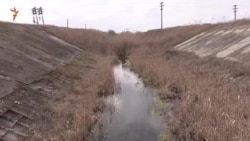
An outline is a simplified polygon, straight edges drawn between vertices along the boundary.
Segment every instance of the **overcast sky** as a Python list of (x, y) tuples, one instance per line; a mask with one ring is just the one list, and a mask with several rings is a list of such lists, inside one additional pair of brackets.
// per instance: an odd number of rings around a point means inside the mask
[(11, 8), (16, 7), (16, 9), (20, 11), (15, 22), (18, 23), (32, 23), (32, 19), (31, 8), (43, 6), (44, 12), (45, 23), (61, 26), (66, 26), (66, 22), (68, 17), (70, 27), (84, 28), (86, 23), (88, 28), (93, 28), (107, 31), (109, 28), (119, 32), (128, 29), (132, 31), (145, 31), (151, 29), (160, 28), (160, 2), (163, 1), (165, 6), (163, 11), (164, 21), (164, 27), (168, 27), (203, 22), (213, 23), (233, 19), (233, 5), (235, 4), (239, 5), (238, 18), (250, 18), (250, 0), (122, 0), (50, 0), (0, 0), (0, 20), (12, 22), (12, 14), (10, 11)]

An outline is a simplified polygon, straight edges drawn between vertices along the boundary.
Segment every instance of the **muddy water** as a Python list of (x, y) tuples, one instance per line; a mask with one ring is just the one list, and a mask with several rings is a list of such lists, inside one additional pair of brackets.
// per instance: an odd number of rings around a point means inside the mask
[(90, 140), (107, 141), (159, 141), (161, 136), (164, 129), (165, 124), (161, 116), (163, 113), (164, 105), (157, 96), (152, 90), (153, 89), (146, 88), (142, 81), (138, 77), (136, 74), (131, 71), (125, 66), (120, 64), (114, 67), (114, 74), (116, 83), (115, 94), (111, 96), (106, 99), (107, 108), (103, 116), (105, 117), (103, 123), (102, 133), (97, 133), (103, 135)]

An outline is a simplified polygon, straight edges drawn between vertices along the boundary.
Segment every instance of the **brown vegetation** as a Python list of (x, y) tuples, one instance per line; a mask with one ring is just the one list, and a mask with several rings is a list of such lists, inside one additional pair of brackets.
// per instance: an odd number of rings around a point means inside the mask
[[(195, 25), (171, 28), (160, 30), (154, 30), (143, 33), (138, 33), (134, 34), (127, 32), (120, 34), (114, 34), (88, 30), (78, 30), (48, 27), (46, 30), (67, 41), (92, 52), (97, 52), (106, 55), (112, 55), (116, 54), (119, 58), (123, 60), (129, 57), (135, 71), (139, 73), (145, 81), (157, 88), (162, 99), (176, 103), (173, 109), (174, 116), (174, 120), (170, 123), (172, 132), (176, 139), (182, 141), (203, 141), (216, 140), (220, 141), (237, 140), (248, 140), (250, 131), (249, 122), (249, 110), (248, 106), (250, 102), (248, 94), (249, 92), (249, 73), (246, 68), (238, 64), (230, 62), (219, 60), (215, 58), (205, 58), (201, 59), (192, 54), (170, 50), (172, 47), (204, 31), (217, 26), (231, 26), (229, 22), (228, 24), (210, 25)], [(96, 87), (102, 89), (108, 87), (103, 83)], [(85, 90), (89, 93), (97, 93), (90, 90), (96, 90), (91, 88)], [(105, 95), (105, 92), (98, 91), (99, 95)], [(91, 105), (88, 99), (84, 105)], [(84, 122), (77, 122), (79, 120), (76, 117), (77, 124), (84, 124)], [(85, 92), (82, 88), (79, 90)], [(234, 69), (239, 67), (242, 69)], [(78, 97), (73, 99), (78, 100)], [(237, 24), (243, 24), (240, 22)], [(80, 126), (76, 126), (74, 129)]]
[(250, 102), (248, 93), (250, 89), (248, 81), (243, 81), (242, 78), (234, 78), (228, 69), (231, 69), (221, 63), (217, 66), (211, 65), (210, 59), (206, 60), (198, 60), (195, 56), (188, 54), (180, 54), (177, 52), (166, 52), (165, 55), (161, 56), (153, 54), (142, 55), (142, 52), (150, 49), (145, 47), (138, 50), (131, 56), (131, 60), (133, 63), (134, 69), (140, 73), (145, 80), (159, 89), (160, 96), (167, 101), (178, 101), (174, 109), (174, 119), (172, 123), (172, 131), (178, 140), (183, 141), (205, 141), (214, 140), (218, 141), (237, 140), (247, 140), (250, 138), (249, 134), (250, 128), (248, 124), (250, 121), (249, 116), (250, 110), (248, 106)]
[(87, 137), (89, 133), (92, 129), (95, 124), (99, 119), (99, 115), (103, 108), (102, 97), (108, 94), (112, 94), (114, 81), (113, 74), (113, 57), (98, 57), (97, 55), (88, 53), (83, 51), (79, 56), (74, 59), (71, 63), (66, 66), (62, 66), (52, 73), (60, 77), (60, 79), (53, 79), (53, 84), (58, 90), (59, 95), (55, 97), (44, 106), (40, 112), (39, 117), (36, 118), (40, 122), (39, 126), (35, 126), (35, 135), (29, 140), (58, 141), (80, 141)]
[[(250, 77), (248, 68), (232, 62), (209, 57), (201, 59), (193, 54), (171, 50), (171, 47), (180, 42), (184, 41), (193, 34), (196, 34), (202, 30), (194, 31), (200, 27), (198, 26), (194, 26), (189, 30), (185, 30), (190, 32), (183, 32), (186, 27), (172, 29), (164, 34), (169, 34), (161, 41), (152, 39), (152, 44), (146, 41), (144, 45), (133, 50), (131, 54), (130, 59), (133, 65), (133, 69), (141, 75), (144, 80), (158, 89), (161, 97), (167, 101), (176, 102), (174, 109), (173, 107), (174, 118), (172, 122), (170, 123), (172, 132), (176, 139), (182, 141), (207, 141), (212, 140), (217, 141), (240, 140), (247, 140), (250, 138), (249, 134), (250, 130), (249, 122), (250, 122), (249, 116), (250, 110), (248, 106), (250, 104), (249, 95), (250, 88), (249, 83)], [(154, 30), (156, 38), (158, 33)], [(147, 32), (144, 37), (148, 34)]]
[(66, 41), (79, 47), (83, 49), (97, 53), (101, 53), (105, 55), (108, 53), (106, 52), (110, 52), (109, 47), (110, 47), (109, 42), (110, 36), (112, 36), (104, 32), (92, 29), (77, 29), (67, 28), (52, 26), (46, 26), (44, 30)]

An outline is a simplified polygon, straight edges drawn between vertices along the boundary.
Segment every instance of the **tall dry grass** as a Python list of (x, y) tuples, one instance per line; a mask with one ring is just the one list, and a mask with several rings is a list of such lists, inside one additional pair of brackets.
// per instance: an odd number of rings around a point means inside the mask
[(66, 66), (59, 67), (55, 72), (61, 78), (58, 80), (53, 80), (54, 85), (57, 86), (58, 92), (57, 97), (51, 100), (42, 110), (40, 115), (37, 119), (38, 123), (41, 121), (40, 125), (35, 130), (35, 135), (29, 140), (58, 141), (81, 141), (88, 136), (92, 129), (98, 121), (104, 106), (102, 101), (102, 97), (109, 94), (113, 94), (113, 85), (114, 81), (113, 72), (113, 57), (99, 57), (94, 54), (84, 52), (76, 57), (73, 62), (72, 62)]
[(169, 125), (172, 125), (172, 132), (176, 137), (177, 140), (184, 141), (224, 141), (243, 140), (241, 141), (249, 140), (250, 136), (250, 120), (249, 118), (250, 110), (249, 106), (250, 102), (249, 92), (250, 88), (248, 81), (243, 81), (239, 78), (234, 78), (227, 68), (220, 66), (215, 67), (211, 66), (209, 60), (203, 61), (202, 64), (197, 63), (197, 59), (195, 56), (186, 54), (180, 54), (177, 52), (172, 52), (165, 54), (165, 57), (154, 54), (149, 54), (151, 48), (144, 47), (135, 51), (130, 58), (133, 64), (133, 68), (144, 78), (158, 89), (160, 94), (163, 99), (173, 101), (178, 101), (174, 109), (174, 121)]
[(112, 56), (116, 55), (120, 59), (124, 60), (130, 53), (132, 48), (138, 46), (139, 46), (144, 43), (144, 42), (141, 36), (139, 35), (128, 32), (124, 32), (120, 34), (116, 34), (112, 31), (104, 32), (96, 30), (90, 29), (77, 29), (67, 28), (52, 26), (46, 26), (44, 29), (45, 31), (66, 41), (81, 48), (91, 52), (96, 53), (99, 55), (108, 56)]
[(46, 26), (44, 29), (45, 31), (54, 35), (66, 41), (83, 49), (93, 52), (97, 53), (101, 53), (105, 55), (110, 51), (109, 38), (110, 40), (111, 35), (110, 35), (105, 32), (103, 32), (98, 30), (90, 29), (77, 29), (52, 26)]
[[(147, 83), (157, 88), (162, 99), (176, 103), (173, 109), (174, 119), (170, 120), (171, 130), (176, 139), (180, 141), (234, 141), (232, 140), (244, 141), (250, 139), (250, 117), (249, 119), (250, 109), (248, 106), (250, 102), (249, 94), (250, 90), (249, 82), (250, 78), (248, 68), (236, 63), (224, 61), (214, 58), (208, 58), (202, 59), (192, 54), (188, 53), (171, 50), (171, 47), (204, 30), (208, 30), (212, 27), (217, 28), (222, 25), (214, 25), (212, 26), (206, 25), (198, 27), (198, 28), (194, 26), (186, 27), (167, 29), (162, 33), (159, 31), (150, 31), (141, 35), (147, 40), (140, 47), (134, 48), (129, 58), (133, 65), (133, 69), (141, 75)], [(222, 26), (233, 26), (227, 23)], [(232, 25), (239, 24), (243, 24), (240, 22)]]
[(168, 28), (161, 30), (151, 30), (144, 33), (140, 33), (139, 35), (140, 35), (143, 41), (144, 45), (146, 45), (150, 47), (159, 48), (168, 48), (173, 46), (194, 36), (214, 26), (214, 25), (207, 24), (203, 24), (201, 25), (195, 25), (183, 26)]
[[(171, 28), (164, 29), (163, 31), (159, 30), (154, 30), (143, 33), (139, 33), (135, 34), (129, 33), (110, 35), (106, 33), (94, 31), (93, 35), (83, 31), (77, 31), (70, 29), (63, 29), (62, 31), (48, 31), (54, 34), (89, 51), (107, 55), (116, 55), (121, 59), (125, 59), (129, 58), (133, 65), (133, 69), (137, 72), (149, 83), (159, 89), (160, 96), (167, 101), (177, 102), (173, 110), (174, 114), (174, 120), (170, 124), (172, 128), (172, 132), (178, 141), (223, 141), (240, 140), (244, 141), (249, 139), (250, 124), (249, 115), (250, 111), (248, 107), (250, 103), (248, 94), (250, 89), (248, 84), (250, 80), (246, 73), (236, 69), (232, 69), (235, 64), (230, 64), (226, 66), (218, 60), (213, 58), (207, 58), (203, 61), (196, 56), (169, 50), (172, 47), (192, 37), (193, 36), (211, 28), (216, 28), (220, 26), (231, 26), (227, 23), (222, 25), (195, 25)], [(94, 88), (110, 87), (105, 84), (98, 84)], [(105, 92), (99, 92), (99, 95), (105, 95)], [(68, 36), (63, 36), (67, 30)], [(86, 48), (86, 42), (88, 43)], [(89, 102), (87, 105), (91, 105)]]

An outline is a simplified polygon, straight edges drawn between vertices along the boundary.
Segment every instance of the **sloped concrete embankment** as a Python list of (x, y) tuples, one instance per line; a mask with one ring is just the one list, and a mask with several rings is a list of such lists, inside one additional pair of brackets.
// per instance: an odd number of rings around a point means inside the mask
[[(27, 25), (21, 25), (5, 23), (0, 23), (0, 140), (9, 141), (25, 140), (26, 137), (30, 135), (31, 126), (34, 121), (34, 116), (41, 105), (47, 103), (53, 93), (45, 93), (53, 88), (48, 85), (44, 85), (43, 83), (36, 83), (43, 79), (46, 75), (57, 67), (65, 64), (71, 60), (76, 55), (81, 52), (81, 49), (65, 42), (47, 33), (35, 26)], [(42, 90), (45, 92), (38, 92)]]
[(250, 58), (250, 25), (228, 26), (225, 25), (215, 26), (214, 28), (197, 35), (190, 39), (174, 47), (176, 49), (182, 51), (192, 52), (201, 57), (212, 56), (219, 58), (222, 58), (227, 60), (236, 61), (242, 63), (246, 65), (249, 64)]

